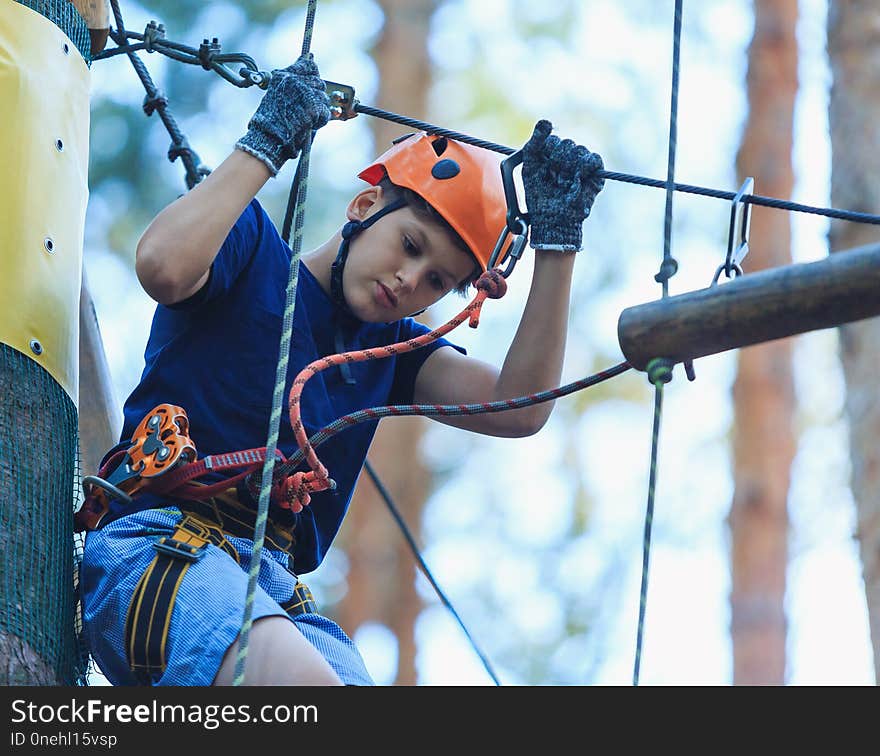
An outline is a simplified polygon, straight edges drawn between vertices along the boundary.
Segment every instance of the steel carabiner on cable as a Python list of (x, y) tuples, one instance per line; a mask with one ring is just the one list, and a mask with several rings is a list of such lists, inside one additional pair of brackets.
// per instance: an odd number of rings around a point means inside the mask
[[(515, 168), (523, 163), (523, 150), (521, 149), (507, 157), (500, 165), (504, 194), (507, 207), (506, 224), (499, 236), (487, 267), (491, 269), (506, 259), (507, 265), (502, 274), (505, 278), (509, 277), (516, 263), (522, 255), (528, 239), (529, 223), (529, 215), (520, 205), (514, 174)], [(512, 237), (510, 243), (502, 255), (502, 249), (508, 236)]]

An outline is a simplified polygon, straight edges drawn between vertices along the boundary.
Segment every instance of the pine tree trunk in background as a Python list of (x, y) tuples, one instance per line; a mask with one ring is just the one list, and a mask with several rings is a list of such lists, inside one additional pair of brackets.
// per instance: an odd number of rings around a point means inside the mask
[[(786, 627), (784, 600), (786, 580), (788, 520), (787, 509), (790, 469), (796, 448), (793, 421), (795, 407), (791, 340), (784, 339), (740, 350), (738, 357), (738, 371), (733, 390), (735, 419), (733, 448), (735, 489), (729, 520), (732, 544), (731, 632), (733, 648), (733, 684), (784, 684)], [(749, 114), (736, 163), (741, 182), (747, 176), (756, 177), (755, 193), (788, 199), (793, 188), (792, 153), (793, 112), (797, 88), (797, 0), (754, 0), (755, 28), (749, 51), (747, 87)], [(789, 214), (774, 209), (752, 206), (750, 251), (743, 266), (747, 272), (791, 263)]]
[[(832, 153), (831, 200), (832, 206), (880, 214), (880, 21), (880, 7), (875, 0), (830, 0), (828, 22), (828, 48), (833, 79), (830, 102), (830, 118)], [(851, 486), (857, 509), (857, 535), (859, 539), (876, 676), (880, 681), (880, 444), (880, 396), (877, 389), (880, 364), (880, 320), (873, 319), (846, 325), (840, 329), (840, 349), (847, 390), (846, 409), (850, 428)], [(879, 240), (880, 232), (876, 226), (832, 221), (829, 247), (834, 253)]]
[[(408, 548), (368, 475), (363, 473), (357, 486), (346, 522), (346, 548), (349, 559), (348, 592), (337, 610), (340, 623), (351, 634), (366, 621), (378, 621), (388, 626), (397, 639), (399, 656), (396, 685), (415, 685), (417, 681), (416, 667), (415, 623), (422, 606), (415, 588), (415, 564)], [(386, 20), (374, 53), (380, 84), (377, 107), (421, 118), (425, 117), (431, 76), (427, 44), (430, 19), (437, 0), (378, 0)], [(368, 458), (418, 541), (423, 506), (429, 490), (430, 474), (420, 459), (419, 451), (426, 421), (421, 418), (396, 418), (381, 422)], [(391, 139), (410, 130), (386, 121), (372, 120), (377, 155), (389, 147)]]

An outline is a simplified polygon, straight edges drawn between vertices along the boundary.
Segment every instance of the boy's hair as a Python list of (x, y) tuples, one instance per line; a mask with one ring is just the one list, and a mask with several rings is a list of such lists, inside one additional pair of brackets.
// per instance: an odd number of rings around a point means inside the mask
[(463, 297), (467, 297), (470, 286), (478, 279), (482, 272), (482, 268), (466, 243), (456, 231), (430, 203), (411, 189), (394, 184), (387, 175), (379, 181), (378, 186), (382, 189), (387, 201), (392, 202), (398, 199), (403, 199), (406, 205), (413, 210), (416, 215), (422, 219), (433, 223), (443, 229), (456, 246), (467, 253), (474, 265), (473, 271), (454, 288), (455, 292)]

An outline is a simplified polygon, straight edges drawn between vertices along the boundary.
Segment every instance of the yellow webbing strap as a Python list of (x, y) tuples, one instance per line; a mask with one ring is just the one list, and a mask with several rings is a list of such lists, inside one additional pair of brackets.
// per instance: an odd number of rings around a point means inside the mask
[(90, 71), (76, 47), (58, 27), (43, 16), (15, 2), (0, 2), (0, 162), (3, 166), (0, 188), (0, 341), (41, 364), (78, 405), (79, 296), (81, 283), (83, 234), (88, 191), (89, 102)]
[(201, 559), (209, 543), (222, 549), (238, 562), (239, 555), (219, 528), (188, 515), (183, 517), (170, 537), (161, 537), (154, 544), (157, 554), (140, 578), (130, 601), (125, 624), (125, 645), (129, 666), (140, 684), (147, 684), (161, 676), (166, 667), (166, 650), (171, 618), (179, 588), (190, 566)]

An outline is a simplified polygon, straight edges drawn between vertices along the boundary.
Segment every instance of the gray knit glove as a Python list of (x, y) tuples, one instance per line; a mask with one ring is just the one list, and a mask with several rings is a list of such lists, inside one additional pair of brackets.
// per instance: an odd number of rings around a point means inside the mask
[(542, 119), (535, 126), (532, 136), (523, 148), (522, 177), (531, 228), (530, 241), (532, 248), (576, 252), (582, 247), (582, 225), (589, 213), (595, 197), (604, 185), (604, 179), (594, 175), (605, 167), (601, 157), (569, 139), (562, 140), (551, 134), (552, 124)]
[(236, 147), (263, 161), (275, 177), (287, 159), (295, 158), (308, 143), (312, 132), (323, 126), (330, 120), (329, 99), (325, 91), (325, 84), (320, 75), (311, 53), (299, 57), (297, 61), (287, 68), (273, 70), (269, 85), (258, 108), (249, 123), (247, 133), (236, 142)]

